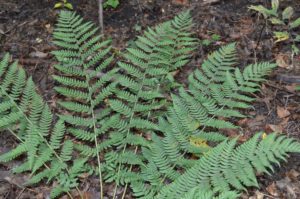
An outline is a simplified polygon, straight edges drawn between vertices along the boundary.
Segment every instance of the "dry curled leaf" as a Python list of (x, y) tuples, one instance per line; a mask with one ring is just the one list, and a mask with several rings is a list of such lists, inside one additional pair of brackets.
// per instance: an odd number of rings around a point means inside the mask
[(273, 181), (273, 183), (266, 188), (266, 190), (269, 191), (267, 192), (273, 196), (278, 196), (279, 194), (275, 183)]
[(295, 92), (297, 87), (297, 84), (293, 84), (289, 85), (286, 85), (285, 87), (288, 91), (293, 92)]
[(293, 169), (289, 171), (286, 173), (286, 175), (289, 179), (294, 180), (296, 181), (298, 177), (300, 174), (299, 172)]
[(277, 106), (277, 114), (279, 118), (284, 118), (290, 115), (290, 113), (287, 109), (283, 107)]
[(267, 124), (265, 127), (266, 132), (269, 133), (275, 132), (280, 133), (284, 132), (283, 131), (283, 127), (281, 125)]
[(46, 53), (39, 51), (34, 51), (36, 52), (32, 52), (28, 55), (31, 57), (42, 58), (46, 58), (48, 55), (48, 53)]
[(284, 68), (288, 68), (289, 66), (288, 62), (289, 58), (289, 56), (284, 54), (278, 54), (276, 57), (276, 64), (280, 67)]
[(255, 192), (256, 196), (256, 199), (264, 199), (264, 194), (258, 191)]
[(172, 2), (177, 5), (187, 5), (188, 4), (188, 0), (173, 0)]

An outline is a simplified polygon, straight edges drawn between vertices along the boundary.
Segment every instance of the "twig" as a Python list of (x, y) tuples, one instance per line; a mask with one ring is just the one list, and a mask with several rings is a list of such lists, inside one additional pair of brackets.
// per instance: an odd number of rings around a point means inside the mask
[(263, 26), (260, 31), (259, 38), (256, 44), (254, 51), (255, 51), (259, 48), (258, 47), (260, 44), (262, 37), (263, 32), (266, 27), (267, 29), (267, 23), (264, 23)]
[(98, 12), (99, 16), (98, 17), (99, 23), (101, 34), (105, 33), (104, 32), (103, 17), (103, 0), (98, 0), (98, 5), (99, 3), (98, 8), (99, 8)]
[(136, 0), (138, 5), (139, 10), (142, 14), (142, 8), (139, 0)]

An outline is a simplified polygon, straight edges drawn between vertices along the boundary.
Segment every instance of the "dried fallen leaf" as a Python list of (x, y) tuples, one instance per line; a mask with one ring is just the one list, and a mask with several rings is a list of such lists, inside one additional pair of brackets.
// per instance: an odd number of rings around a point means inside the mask
[(256, 199), (264, 199), (264, 194), (258, 191), (255, 192), (256, 196)]
[(289, 66), (288, 62), (289, 58), (288, 55), (282, 54), (278, 54), (276, 57), (276, 62), (278, 66), (284, 68), (288, 68)]
[(279, 124), (284, 130), (287, 126), (290, 118), (288, 117), (287, 117), (283, 119), (282, 120)]
[(255, 118), (256, 121), (264, 121), (266, 118), (266, 116), (262, 115), (257, 115)]
[(203, 0), (202, 4), (206, 5), (207, 4), (216, 3), (220, 1), (221, 0)]
[(36, 199), (44, 199), (45, 197), (44, 198), (44, 193), (42, 192), (40, 194), (39, 192), (36, 196), (35, 195)]
[(297, 178), (300, 174), (299, 172), (293, 169), (288, 172), (286, 174), (287, 177), (292, 180), (297, 180)]
[(295, 92), (296, 91), (297, 85), (296, 84), (293, 84), (285, 86), (286, 89), (291, 92)]
[(177, 5), (187, 5), (188, 4), (188, 0), (173, 0), (172, 2)]
[(277, 106), (277, 114), (279, 118), (284, 118), (290, 115), (290, 113), (287, 109), (283, 107)]
[(277, 188), (275, 183), (273, 181), (273, 183), (266, 188), (266, 189), (270, 195), (271, 194), (273, 196), (278, 196), (279, 195), (278, 192)]
[(249, 119), (248, 118), (244, 118), (238, 121), (238, 125), (241, 126), (246, 127), (249, 121)]
[(51, 24), (46, 24), (45, 27), (48, 33), (52, 33), (53, 31), (53, 26), (52, 28)]
[(74, 199), (92, 199), (93, 198), (91, 193), (87, 192), (83, 192), (81, 196), (79, 195), (75, 196)]
[(227, 135), (229, 136), (227, 137), (235, 138), (241, 135), (237, 129), (223, 129), (222, 132)]
[(283, 127), (281, 125), (267, 124), (265, 127), (265, 131), (268, 133), (277, 132), (278, 133), (282, 133), (283, 131)]
[(32, 52), (28, 55), (31, 57), (42, 58), (46, 58), (48, 55), (48, 53), (41, 52), (39, 51), (34, 51), (36, 52)]

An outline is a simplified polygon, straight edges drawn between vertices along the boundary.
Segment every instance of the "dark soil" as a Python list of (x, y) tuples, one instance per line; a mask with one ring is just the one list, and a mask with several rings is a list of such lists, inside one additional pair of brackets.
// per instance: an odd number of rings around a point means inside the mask
[[(213, 33), (220, 35), (222, 39), (208, 46), (201, 46), (195, 53), (192, 60), (179, 74), (176, 78), (182, 82), (186, 82), (187, 75), (196, 68), (200, 67), (201, 63), (208, 53), (222, 45), (231, 42), (237, 42), (240, 67), (244, 67), (248, 64), (258, 61), (277, 61), (279, 54), (288, 59), (287, 63), (300, 68), (300, 56), (295, 56), (291, 63), (289, 42), (275, 44), (271, 32), (271, 27), (266, 27), (263, 19), (253, 12), (248, 11), (248, 6), (269, 2), (262, 0), (216, 0), (209, 4), (202, 0), (127, 0), (122, 0), (118, 8), (104, 10), (104, 16), (105, 34), (113, 39), (114, 48), (122, 50), (146, 28), (167, 20), (184, 10), (191, 9), (193, 14), (195, 26), (195, 35), (201, 39), (206, 39)], [(55, 1), (45, 0), (0, 0), (0, 58), (7, 52), (11, 53), (13, 57), (19, 59), (20, 64), (24, 66), (28, 74), (33, 76), (34, 81), (39, 87), (40, 91), (49, 104), (53, 103), (53, 81), (51, 77), (55, 61), (50, 53), (55, 47), (52, 43), (51, 35), (58, 13), (53, 7)], [(245, 112), (249, 119), (237, 121), (243, 128), (243, 138), (247, 138), (259, 131), (271, 132), (279, 129), (282, 133), (300, 140), (300, 93), (295, 91), (292, 84), (287, 84), (278, 81), (278, 75), (292, 73), (296, 75), (300, 74), (296, 69), (280, 67), (269, 77), (269, 81), (264, 84), (261, 92), (256, 94), (257, 100), (254, 104), (253, 109)], [(285, 164), (281, 165), (281, 168), (276, 168), (272, 176), (263, 175), (259, 177), (260, 188), (250, 190), (248, 194), (244, 194), (241, 198), (283, 198), (300, 198), (300, 174), (300, 155), (292, 155)], [(45, 198), (49, 193), (49, 188), (45, 185), (28, 189), (22, 188), (22, 183), (26, 181), (27, 176), (13, 176), (9, 171), (17, 162), (0, 165), (0, 198)], [(98, 23), (98, 6), (96, 0), (70, 0), (76, 11), (88, 20)], [(16, 145), (17, 141), (7, 133), (1, 133), (0, 138), (0, 154)], [(296, 12), (296, 16), (300, 16), (300, 3), (295, 0), (281, 1), (281, 7), (292, 6)], [(91, 190), (95, 194), (85, 198), (98, 198), (97, 185), (90, 182), (83, 183), (83, 188)], [(290, 116), (283, 118), (278, 117), (278, 107), (284, 107), (290, 112)], [(234, 136), (241, 132), (224, 131), (227, 135)], [(107, 197), (110, 198), (109, 193), (113, 187), (106, 187)]]

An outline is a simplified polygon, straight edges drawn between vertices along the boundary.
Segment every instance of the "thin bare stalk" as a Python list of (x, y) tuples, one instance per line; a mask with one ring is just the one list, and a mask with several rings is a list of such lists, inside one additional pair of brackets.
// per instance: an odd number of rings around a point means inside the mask
[(103, 16), (103, 0), (98, 0), (98, 17), (99, 23), (101, 34), (105, 33), (104, 32)]

